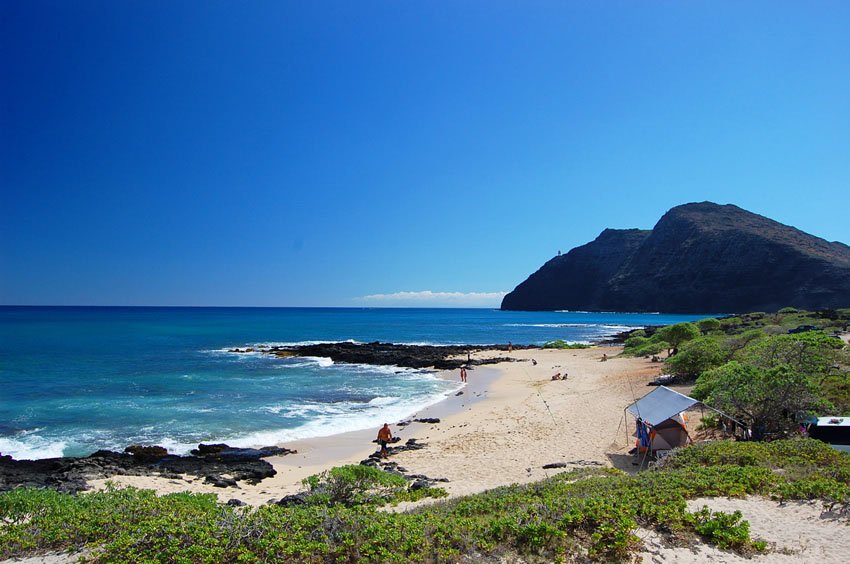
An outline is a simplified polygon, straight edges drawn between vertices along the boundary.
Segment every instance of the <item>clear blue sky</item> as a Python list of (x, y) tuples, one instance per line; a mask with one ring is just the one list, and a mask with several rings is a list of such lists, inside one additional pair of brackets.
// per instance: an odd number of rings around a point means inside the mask
[[(668, 208), (694, 200), (732, 203), (830, 240), (850, 241), (850, 1), (461, 2), (318, 2), (20, 1), (0, 4), (0, 304), (182, 305), (491, 305), (556, 253), (586, 243), (605, 228), (651, 227)], [(405, 301), (388, 295), (412, 291)]]

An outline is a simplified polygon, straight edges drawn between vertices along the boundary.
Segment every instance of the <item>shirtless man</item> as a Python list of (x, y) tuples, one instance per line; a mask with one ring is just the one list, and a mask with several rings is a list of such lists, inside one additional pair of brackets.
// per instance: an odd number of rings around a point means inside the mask
[(392, 434), (390, 429), (387, 423), (385, 423), (382, 428), (378, 431), (377, 440), (381, 447), (380, 455), (383, 459), (388, 457), (387, 443), (392, 439)]

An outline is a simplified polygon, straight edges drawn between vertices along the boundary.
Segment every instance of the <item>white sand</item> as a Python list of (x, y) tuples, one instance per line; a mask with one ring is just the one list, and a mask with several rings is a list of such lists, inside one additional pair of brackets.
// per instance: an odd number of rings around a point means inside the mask
[(745, 499), (705, 498), (688, 501), (688, 508), (694, 512), (706, 505), (712, 510), (730, 513), (738, 510), (750, 524), (750, 534), (753, 539), (767, 541), (770, 553), (749, 559), (703, 544), (690, 548), (666, 548), (656, 532), (642, 530), (637, 533), (643, 540), (645, 548), (641, 555), (645, 562), (691, 562), (736, 563), (752, 562), (769, 563), (809, 563), (836, 564), (850, 561), (850, 529), (846, 518), (840, 518), (824, 511), (820, 503), (790, 503), (782, 504), (762, 498), (751, 497)]
[[(521, 361), (470, 369), (464, 393), (426, 409), (413, 417), (441, 417), (439, 425), (413, 423), (403, 428), (392, 425), (394, 433), (405, 441), (411, 437), (429, 445), (425, 449), (400, 453), (391, 457), (410, 473), (451, 480), (443, 486), (453, 495), (474, 493), (502, 485), (540, 480), (554, 473), (541, 468), (545, 463), (570, 462), (572, 467), (592, 463), (631, 469), (631, 457), (625, 453), (632, 447), (631, 423), (624, 418), (623, 407), (649, 391), (645, 383), (659, 373), (660, 365), (644, 359), (611, 358), (621, 350), (612, 346), (579, 350), (519, 350), (510, 354)], [(239, 489), (212, 487), (200, 479), (178, 480), (162, 478), (124, 476), (111, 478), (112, 483), (153, 489), (165, 493), (187, 490), (217, 494), (223, 502), (234, 497), (254, 506), (302, 490), (301, 479), (334, 466), (359, 463), (377, 448), (372, 442), (382, 421), (377, 421), (374, 429), (294, 442), (282, 446), (297, 449), (299, 454), (267, 458), (279, 473), (256, 486), (240, 483)], [(551, 381), (552, 374), (567, 374), (566, 381)], [(95, 480), (90, 485), (102, 489), (106, 480)], [(472, 357), (494, 356), (485, 350)], [(442, 375), (457, 379), (457, 371)], [(599, 361), (605, 352), (610, 359), (606, 362)]]

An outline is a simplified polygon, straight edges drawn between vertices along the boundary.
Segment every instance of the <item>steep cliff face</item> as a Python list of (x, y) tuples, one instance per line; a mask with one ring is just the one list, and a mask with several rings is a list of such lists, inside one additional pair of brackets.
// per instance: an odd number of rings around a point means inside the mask
[(607, 229), (594, 241), (551, 260), (504, 298), (501, 309), (518, 310), (598, 310), (621, 311), (704, 312), (771, 311), (787, 306), (812, 309), (850, 306), (850, 247), (840, 243), (832, 243), (734, 206), (703, 202), (675, 207), (665, 214), (651, 231)]
[(601, 309), (606, 300), (607, 284), (619, 271), (627, 259), (636, 251), (651, 232), (637, 229), (625, 230), (606, 229), (592, 242), (574, 249), (565, 254), (551, 259), (503, 299), (502, 309), (538, 310), (571, 309)]

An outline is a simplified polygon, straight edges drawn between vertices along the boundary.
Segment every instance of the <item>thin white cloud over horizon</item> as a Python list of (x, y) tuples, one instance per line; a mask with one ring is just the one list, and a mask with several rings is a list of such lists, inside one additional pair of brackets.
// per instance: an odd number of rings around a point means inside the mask
[(422, 291), (403, 291), (381, 294), (373, 294), (353, 299), (359, 303), (379, 306), (400, 307), (500, 307), (502, 298), (508, 293), (503, 291), (499, 292), (436, 292), (429, 290)]

